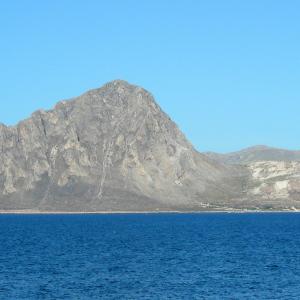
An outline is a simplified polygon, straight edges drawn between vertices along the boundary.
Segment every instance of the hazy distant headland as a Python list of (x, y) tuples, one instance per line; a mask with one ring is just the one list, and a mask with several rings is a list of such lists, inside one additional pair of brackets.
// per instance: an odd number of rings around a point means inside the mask
[(52, 111), (36, 111), (30, 118), (11, 128), (0, 123), (0, 207), (0, 211), (67, 212), (185, 211), (254, 210), (300, 210), (300, 151), (291, 151), (263, 146), (257, 146), (230, 154), (198, 153), (173, 121), (160, 108), (150, 93), (143, 89), (120, 80), (116, 80), (71, 100), (59, 102)]

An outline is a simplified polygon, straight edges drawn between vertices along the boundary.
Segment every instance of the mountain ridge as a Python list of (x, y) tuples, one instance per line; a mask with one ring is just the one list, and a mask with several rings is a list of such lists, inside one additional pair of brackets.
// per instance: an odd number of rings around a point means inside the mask
[[(116, 80), (84, 93), (80, 96), (58, 102), (51, 110), (38, 110), (26, 119), (13, 126), (0, 126), (0, 210), (5, 211), (25, 210), (38, 211), (92, 212), (103, 211), (111, 212), (126, 211), (187, 211), (247, 209), (270, 207), (274, 209), (300, 207), (297, 202), (300, 194), (297, 181), (298, 165), (284, 166), (286, 170), (277, 173), (288, 177), (288, 182), (283, 183), (277, 177), (271, 181), (263, 175), (257, 176), (262, 166), (246, 166), (219, 161), (195, 150), (193, 146), (170, 118), (160, 107), (150, 93), (146, 90), (122, 80)], [(272, 198), (267, 196), (272, 188)], [(265, 165), (270, 170), (275, 166)], [(278, 191), (282, 186), (286, 191)]]

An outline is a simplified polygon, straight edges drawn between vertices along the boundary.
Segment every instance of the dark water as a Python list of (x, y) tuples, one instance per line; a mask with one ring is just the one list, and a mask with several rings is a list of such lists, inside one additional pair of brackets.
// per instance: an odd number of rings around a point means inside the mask
[(0, 215), (0, 299), (149, 299), (300, 299), (300, 214), (146, 214), (138, 215)]

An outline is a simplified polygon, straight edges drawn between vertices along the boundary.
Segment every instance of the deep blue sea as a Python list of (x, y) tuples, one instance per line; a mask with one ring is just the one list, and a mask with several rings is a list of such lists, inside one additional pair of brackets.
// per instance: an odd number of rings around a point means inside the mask
[(199, 214), (128, 214), (106, 215), (0, 215), (0, 299), (174, 299), (300, 299), (300, 214), (290, 213), (227, 214), (219, 213), (201, 213)]

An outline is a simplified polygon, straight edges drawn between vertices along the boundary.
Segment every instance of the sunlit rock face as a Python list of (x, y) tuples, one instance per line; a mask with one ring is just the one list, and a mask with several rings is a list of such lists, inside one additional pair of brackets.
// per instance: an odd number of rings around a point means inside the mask
[(300, 161), (300, 151), (293, 151), (289, 150), (270, 147), (262, 145), (257, 145), (259, 146), (255, 146), (248, 148), (244, 149), (240, 151), (223, 154), (211, 152), (204, 153), (208, 156), (220, 162), (231, 164), (246, 164), (254, 162), (265, 161)]

